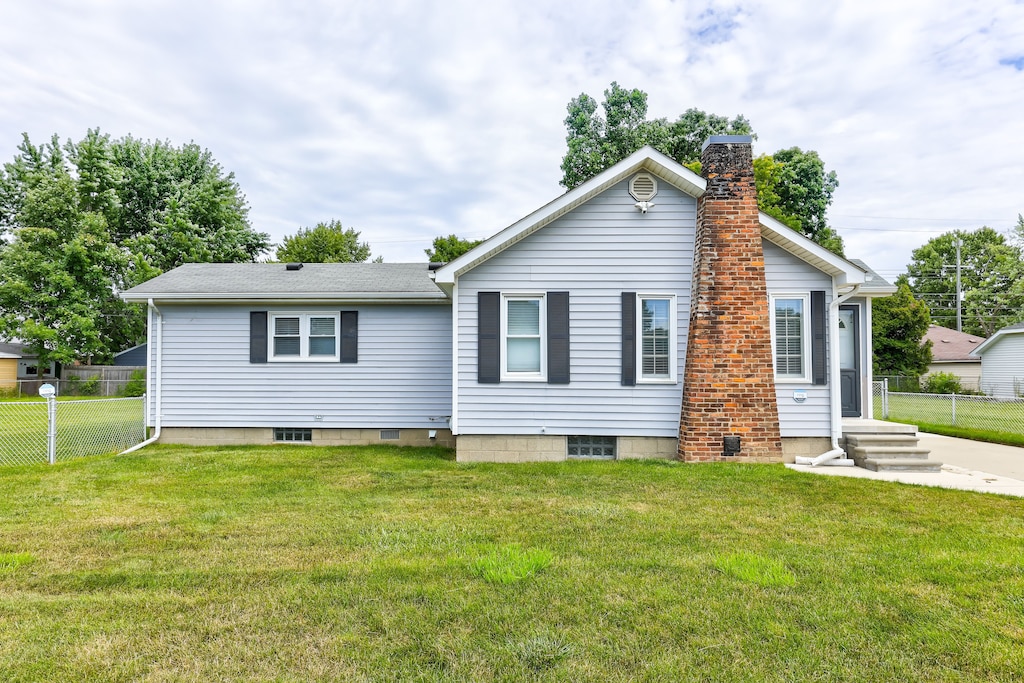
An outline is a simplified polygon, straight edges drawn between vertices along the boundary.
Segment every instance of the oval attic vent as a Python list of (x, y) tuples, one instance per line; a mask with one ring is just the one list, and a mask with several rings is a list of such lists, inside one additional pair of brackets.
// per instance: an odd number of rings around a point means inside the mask
[(630, 180), (629, 185), (629, 193), (637, 202), (645, 202), (649, 201), (655, 197), (657, 193), (657, 181), (653, 176), (647, 173), (639, 173)]

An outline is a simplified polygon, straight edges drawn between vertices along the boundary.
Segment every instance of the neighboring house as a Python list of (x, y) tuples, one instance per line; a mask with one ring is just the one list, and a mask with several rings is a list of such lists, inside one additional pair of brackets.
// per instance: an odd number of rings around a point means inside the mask
[(976, 335), (972, 335), (932, 324), (926, 333), (924, 339), (932, 342), (932, 361), (927, 369), (929, 374), (942, 372), (952, 374), (958, 377), (963, 388), (975, 390), (980, 389), (981, 375), (981, 359), (971, 354), (985, 339)]
[(1024, 398), (1024, 321), (1001, 329), (982, 343), (972, 353), (981, 359), (981, 390), (988, 395), (1004, 398)]
[(816, 455), (835, 447), (843, 417), (870, 416), (871, 299), (896, 290), (868, 269), (833, 254), (756, 210), (750, 137), (720, 136), (705, 145), (702, 178), (651, 148), (644, 148), (435, 271), (419, 264), (190, 264), (124, 292), (125, 300), (149, 303), (149, 422), (165, 441), (196, 443), (258, 443), (299, 440), (328, 443), (455, 442), (459, 460), (530, 460), (575, 457), (679, 457), (685, 460), (791, 461), (795, 455)]
[[(20, 343), (6, 343), (0, 342), (0, 359), (16, 359), (16, 380), (32, 380), (51, 379), (57, 376), (59, 367), (57, 363), (51, 363), (47, 366), (41, 367), (38, 362), (38, 357), (30, 353), (25, 345)], [(4, 367), (0, 361), (0, 368)], [(0, 369), (0, 375), (4, 372)]]
[(18, 361), (21, 355), (6, 351), (0, 349), (0, 396), (17, 389), (17, 377)]
[(148, 349), (147, 344), (143, 343), (114, 355), (113, 365), (118, 367), (131, 366), (146, 366)]

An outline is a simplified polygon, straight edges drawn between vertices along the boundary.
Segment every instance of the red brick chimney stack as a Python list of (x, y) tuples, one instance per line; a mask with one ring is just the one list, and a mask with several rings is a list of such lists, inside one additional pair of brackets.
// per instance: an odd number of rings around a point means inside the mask
[(679, 458), (685, 461), (713, 461), (782, 462), (782, 455), (774, 377), (768, 298), (752, 159), (750, 136), (711, 136), (702, 152), (702, 166), (708, 189), (698, 200), (695, 253), (690, 320), (679, 436)]

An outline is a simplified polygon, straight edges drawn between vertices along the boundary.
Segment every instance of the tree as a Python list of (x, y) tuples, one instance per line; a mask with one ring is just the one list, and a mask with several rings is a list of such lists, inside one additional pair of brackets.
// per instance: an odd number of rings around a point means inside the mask
[(254, 261), (269, 245), (268, 235), (254, 231), (247, 220), (248, 206), (232, 173), (225, 173), (208, 152), (191, 143), (178, 148), (167, 142), (146, 142), (127, 137), (114, 141), (98, 130), (89, 130), (81, 141), (61, 144), (57, 135), (37, 147), (25, 134), (14, 159), (0, 168), (0, 233), (14, 240), (0, 248), (0, 268), (4, 292), (0, 299), (0, 335), (21, 339), (42, 357), (67, 363), (77, 359), (107, 360), (114, 353), (145, 339), (144, 310), (122, 303), (116, 293), (187, 261)]
[(910, 287), (916, 296), (926, 302), (933, 320), (938, 324), (952, 328), (956, 326), (957, 293), (956, 286), (957, 241), (960, 241), (961, 313), (963, 331), (981, 336), (989, 336), (1001, 328), (1024, 319), (1024, 270), (1021, 248), (1007, 242), (1003, 235), (988, 227), (983, 227), (973, 231), (953, 231), (932, 239), (912, 252), (912, 260), (907, 269)]
[(327, 263), (347, 263), (365, 262), (370, 256), (370, 244), (358, 242), (360, 233), (351, 228), (345, 229), (340, 221), (332, 220), (326, 223), (321, 222), (312, 228), (300, 228), (295, 235), (285, 237), (276, 254), (276, 260), (284, 262)]
[(874, 351), (873, 372), (879, 375), (901, 375), (918, 377), (926, 372), (931, 361), (931, 342), (924, 339), (930, 323), (930, 319), (927, 306), (915, 299), (905, 277), (901, 276), (897, 283), (897, 292), (887, 297), (875, 299), (872, 305), (872, 342)]
[(436, 262), (446, 263), (452, 261), (481, 243), (484, 240), (472, 240), (460, 238), (452, 233), (452, 235), (435, 237), (431, 248), (424, 250), (430, 262)]
[[(701, 148), (709, 136), (722, 134), (750, 135), (756, 139), (749, 121), (741, 115), (732, 119), (690, 108), (673, 123), (664, 118), (647, 120), (647, 94), (638, 89), (626, 90), (614, 82), (606, 92), (600, 115), (596, 101), (584, 92), (567, 104), (567, 150), (562, 162), (562, 186), (571, 189), (613, 165), (644, 145), (649, 145), (699, 173)], [(826, 213), (838, 182), (835, 172), (825, 170), (824, 163), (816, 152), (795, 147), (755, 158), (754, 163), (759, 209), (836, 253), (842, 255), (843, 245), (840, 236), (827, 224)]]

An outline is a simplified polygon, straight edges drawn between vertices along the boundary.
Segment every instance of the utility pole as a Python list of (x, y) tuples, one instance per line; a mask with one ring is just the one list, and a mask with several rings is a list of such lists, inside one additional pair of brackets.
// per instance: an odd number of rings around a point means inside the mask
[(957, 331), (962, 333), (961, 298), (962, 300), (961, 281), (961, 241), (958, 235), (955, 240), (956, 252), (956, 301), (957, 311), (956, 313)]

